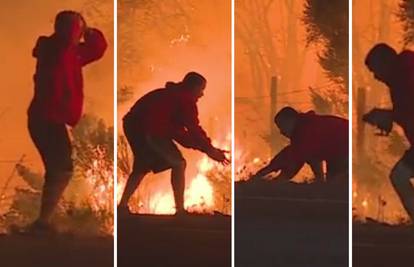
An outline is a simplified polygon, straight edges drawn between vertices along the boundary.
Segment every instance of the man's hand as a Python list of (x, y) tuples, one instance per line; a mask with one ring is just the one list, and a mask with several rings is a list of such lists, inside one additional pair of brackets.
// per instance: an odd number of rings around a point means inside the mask
[(94, 33), (94, 29), (86, 26), (84, 29), (83, 36), (85, 41), (89, 39)]
[(369, 112), (363, 115), (363, 116), (362, 120), (365, 122), (375, 126), (380, 129), (380, 135), (389, 135), (392, 129), (393, 125), (392, 111), (391, 110), (387, 110), (375, 108)]
[(229, 152), (221, 149), (215, 148), (213, 148), (208, 151), (207, 152), (208, 157), (209, 157), (214, 160), (224, 165), (228, 165), (230, 162), (230, 160), (226, 157), (226, 153), (228, 153)]
[(253, 180), (257, 180), (261, 178), (264, 179), (265, 179), (266, 176), (274, 171), (278, 171), (279, 170), (274, 170), (270, 167), (272, 166), (267, 165), (259, 170), (258, 172), (251, 176), (252, 181)]

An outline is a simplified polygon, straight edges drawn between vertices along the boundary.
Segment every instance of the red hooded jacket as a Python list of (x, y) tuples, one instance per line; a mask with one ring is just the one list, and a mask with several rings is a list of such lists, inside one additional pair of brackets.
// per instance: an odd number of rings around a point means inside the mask
[(137, 101), (124, 118), (125, 122), (133, 124), (135, 130), (138, 135), (143, 134), (148, 134), (154, 136), (171, 139), (175, 140), (185, 147), (200, 150), (205, 152), (212, 148), (211, 141), (201, 126), (198, 117), (197, 99), (192, 94), (189, 90), (179, 83), (168, 82), (164, 88), (152, 91), (145, 95)]
[(414, 52), (410, 51), (403, 51), (398, 56), (398, 66), (394, 70), (392, 76), (392, 80), (390, 84), (390, 92), (393, 105), (393, 120), (402, 127), (407, 138), (412, 147), (414, 144)]
[(308, 162), (317, 160), (322, 161), (327, 161), (344, 158), (348, 158), (348, 120), (339, 117), (326, 115), (317, 115), (312, 111), (305, 113), (300, 113), (296, 126), (290, 139), (291, 142), (289, 146), (282, 150), (280, 156), (273, 159), (271, 163), (271, 166), (276, 169), (282, 169), (287, 167), (290, 163), (301, 164)]
[(29, 116), (54, 123), (65, 124), (73, 126), (78, 122), (82, 114), (83, 102), (83, 86), (82, 67), (102, 57), (106, 49), (107, 45), (106, 41), (102, 33), (96, 29), (90, 29), (84, 34), (85, 41), (76, 46), (66, 47), (61, 44), (55, 35), (39, 37), (33, 51), (33, 55), (37, 60), (36, 71), (34, 77), (35, 88), (34, 92), (34, 96), (28, 111)]

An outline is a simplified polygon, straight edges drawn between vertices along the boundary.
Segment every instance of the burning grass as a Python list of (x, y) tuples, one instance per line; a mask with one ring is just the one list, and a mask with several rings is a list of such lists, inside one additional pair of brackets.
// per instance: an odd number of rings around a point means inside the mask
[(353, 221), (361, 223), (365, 223), (371, 220), (381, 223), (396, 225), (402, 225), (409, 224), (409, 219), (390, 184), (383, 185), (381, 189), (377, 191), (375, 191), (368, 187), (358, 184), (356, 179), (353, 179), (353, 186), (352, 201)]
[[(109, 235), (113, 233), (113, 175), (112, 166), (105, 161), (104, 156), (105, 152), (98, 147), (93, 149), (95, 157), (91, 161), (90, 167), (86, 172), (77, 167), (73, 179), (66, 190), (63, 198), (59, 203), (53, 221), (59, 231), (72, 232), (82, 234)], [(40, 208), (41, 188), (43, 182), (43, 178), (41, 174), (31, 171), (31, 169), (23, 164), (17, 164), (16, 169), (18, 174), (25, 182), (24, 184), (15, 188), (13, 193), (8, 197), (10, 201), (2, 211), (1, 224), (1, 231), (6, 232), (13, 225), (25, 226), (36, 219)]]
[[(235, 154), (235, 162), (236, 166), (235, 171), (235, 182), (246, 181), (250, 180), (251, 177), (260, 169), (265, 166), (271, 161), (271, 157), (261, 157), (256, 155), (252, 155), (244, 149), (239, 146), (235, 146), (237, 147)], [(302, 183), (308, 183), (313, 182), (314, 178), (310, 168), (306, 164), (294, 179), (292, 179), (293, 182)], [(270, 175), (269, 177), (263, 177), (264, 179), (271, 180), (274, 176)]]
[[(73, 157), (75, 165), (74, 175), (59, 204), (52, 220), (57, 229), (63, 231), (91, 235), (113, 235), (113, 200), (114, 193), (113, 178), (113, 133), (112, 128), (105, 125), (102, 120), (90, 115), (86, 115), (72, 132), (74, 152)], [(27, 163), (23, 162), (15, 166), (16, 173), (23, 181), (17, 181), (19, 185), (15, 188), (7, 190), (8, 195), (2, 196), (0, 214), (0, 231), (5, 232), (13, 225), (25, 226), (37, 218), (40, 207), (40, 201), (43, 182), (43, 175), (31, 169)]]

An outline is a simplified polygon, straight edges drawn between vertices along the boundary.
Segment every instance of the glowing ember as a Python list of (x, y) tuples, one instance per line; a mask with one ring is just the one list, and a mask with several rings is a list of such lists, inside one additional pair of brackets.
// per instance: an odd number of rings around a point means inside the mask
[(364, 208), (368, 208), (368, 200), (365, 199), (362, 203), (362, 205)]

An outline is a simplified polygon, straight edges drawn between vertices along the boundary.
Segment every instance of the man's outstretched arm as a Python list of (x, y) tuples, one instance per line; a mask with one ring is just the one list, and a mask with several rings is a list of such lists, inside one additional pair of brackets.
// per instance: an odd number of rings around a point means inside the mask
[(250, 178), (255, 179), (256, 179), (264, 177), (275, 171), (271, 165), (270, 164), (266, 165), (266, 166), (262, 168), (258, 171)]
[(304, 164), (304, 162), (296, 162), (290, 161), (292, 151), (292, 147), (293, 146), (289, 145), (284, 148), (271, 160), (269, 164), (258, 171), (253, 177), (256, 178), (264, 177), (272, 172), (276, 172), (281, 171), (281, 172), (278, 176), (288, 180), (294, 177)]
[(183, 121), (185, 128), (182, 132), (178, 134), (177, 141), (184, 146), (187, 147), (199, 150), (199, 151), (203, 152), (212, 159), (216, 161), (227, 165), (231, 161), (225, 156), (226, 151), (215, 147), (211, 144), (211, 140), (207, 134), (201, 126), (198, 117), (198, 110), (196, 104), (186, 103), (182, 105), (183, 109)]

